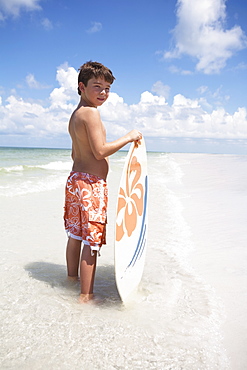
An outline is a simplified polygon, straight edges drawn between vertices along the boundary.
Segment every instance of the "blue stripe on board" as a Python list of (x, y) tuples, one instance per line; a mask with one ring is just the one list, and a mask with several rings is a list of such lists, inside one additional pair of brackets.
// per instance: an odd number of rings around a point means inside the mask
[(148, 184), (148, 179), (146, 175), (145, 180), (145, 187), (144, 206), (144, 211), (142, 223), (141, 232), (134, 254), (131, 261), (130, 262), (125, 271), (129, 268), (134, 266), (138, 258), (139, 255), (139, 259), (140, 258), (142, 254), (146, 243), (144, 242), (145, 238), (146, 230), (146, 216), (147, 204)]
[[(140, 256), (141, 257), (143, 250), (145, 246), (145, 239), (146, 229), (146, 225), (145, 225), (139, 240), (137, 246), (134, 256), (133, 256), (132, 260), (128, 266), (128, 267), (136, 265), (135, 264), (137, 259), (138, 259), (139, 254)], [(141, 251), (141, 255), (140, 253)]]

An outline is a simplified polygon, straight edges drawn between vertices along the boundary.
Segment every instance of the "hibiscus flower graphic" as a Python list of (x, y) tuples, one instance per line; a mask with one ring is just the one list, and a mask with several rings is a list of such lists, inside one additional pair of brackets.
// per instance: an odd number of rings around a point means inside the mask
[(127, 171), (126, 182), (126, 191), (121, 186), (120, 190), (117, 210), (116, 231), (116, 240), (119, 241), (121, 240), (126, 231), (129, 238), (135, 229), (136, 228), (138, 215), (141, 216), (143, 212), (143, 202), (144, 190), (142, 185), (139, 181), (141, 174), (141, 166), (136, 157), (134, 156), (131, 161), (129, 167)]

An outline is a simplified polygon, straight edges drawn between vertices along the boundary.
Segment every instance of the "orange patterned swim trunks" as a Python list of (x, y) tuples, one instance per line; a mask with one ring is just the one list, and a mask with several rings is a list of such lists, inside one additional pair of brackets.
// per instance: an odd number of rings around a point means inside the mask
[(84, 245), (90, 245), (91, 250), (99, 251), (102, 244), (106, 244), (106, 216), (108, 197), (108, 193), (107, 184), (105, 180), (97, 176), (81, 172), (71, 172), (67, 180), (65, 192), (64, 223), (69, 237), (83, 241)]

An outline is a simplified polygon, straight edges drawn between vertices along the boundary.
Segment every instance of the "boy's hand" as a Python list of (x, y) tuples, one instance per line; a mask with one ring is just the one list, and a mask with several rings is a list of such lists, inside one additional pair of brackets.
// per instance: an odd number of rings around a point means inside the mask
[(137, 145), (137, 147), (140, 143), (141, 138), (142, 140), (142, 135), (140, 131), (139, 133), (139, 131), (135, 129), (129, 132), (130, 139), (130, 143), (131, 142), (135, 141), (135, 145)]

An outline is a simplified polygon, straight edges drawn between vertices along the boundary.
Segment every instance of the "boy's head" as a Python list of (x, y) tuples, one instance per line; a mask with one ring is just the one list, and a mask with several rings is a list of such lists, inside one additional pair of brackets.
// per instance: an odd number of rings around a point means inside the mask
[[(89, 80), (94, 77), (97, 78), (103, 78), (108, 82), (111, 84), (114, 82), (115, 78), (112, 73), (113, 72), (102, 64), (97, 62), (88, 61), (79, 68), (78, 83), (78, 85), (81, 81), (86, 87)], [(81, 92), (78, 86), (78, 94), (81, 95)]]

